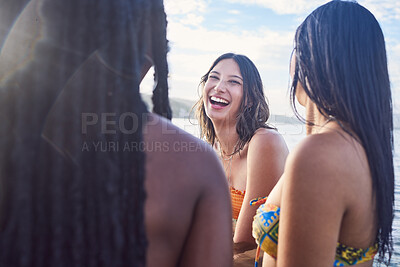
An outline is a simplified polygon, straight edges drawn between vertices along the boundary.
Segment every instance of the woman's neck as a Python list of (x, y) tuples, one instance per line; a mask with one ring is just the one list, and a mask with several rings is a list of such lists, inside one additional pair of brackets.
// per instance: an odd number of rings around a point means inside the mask
[(235, 152), (234, 151), (236, 145), (239, 139), (239, 136), (236, 131), (236, 125), (224, 123), (220, 123), (218, 124), (214, 124), (214, 128), (217, 140), (218, 140), (219, 144), (219, 148), (221, 152), (222, 155), (230, 155)]
[(325, 115), (321, 114), (316, 105), (308, 98), (306, 105), (306, 122), (307, 120), (306, 129), (306, 134), (309, 135), (317, 133), (319, 133), (321, 129), (322, 128), (329, 122), (333, 119), (331, 118), (330, 118)]

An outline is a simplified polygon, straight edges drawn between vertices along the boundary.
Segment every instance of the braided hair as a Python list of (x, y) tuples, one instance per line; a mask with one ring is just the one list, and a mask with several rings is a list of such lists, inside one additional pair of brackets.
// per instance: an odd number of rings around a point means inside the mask
[(144, 221), (144, 206), (146, 195), (144, 187), (145, 169), (145, 154), (140, 145), (143, 141), (142, 128), (146, 120), (147, 108), (139, 95), (139, 87), (142, 67), (146, 60), (146, 54), (152, 54), (156, 73), (156, 83), (153, 99), (155, 112), (171, 119), (171, 110), (168, 103), (166, 20), (162, 0), (32, 0), (25, 8), (5, 41), (0, 62), (0, 114), (2, 121), (0, 130), (0, 266), (145, 266), (147, 242)]

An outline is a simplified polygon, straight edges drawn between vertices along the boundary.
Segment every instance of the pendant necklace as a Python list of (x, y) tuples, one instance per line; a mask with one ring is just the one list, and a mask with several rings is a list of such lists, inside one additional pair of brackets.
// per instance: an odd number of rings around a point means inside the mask
[[(221, 149), (220, 153), (221, 157), (224, 162), (225, 171), (227, 178), (227, 180), (230, 187), (231, 185), (231, 173), (232, 161), (234, 154), (233, 154), (228, 157), (224, 157), (224, 156)], [(227, 166), (225, 168), (225, 162), (227, 162)]]
[(329, 122), (333, 121), (337, 121), (335, 117), (331, 115), (329, 115), (325, 122), (320, 126), (319, 125), (319, 130), (318, 128), (317, 133), (321, 131), (323, 127), (324, 128)]
[[(220, 155), (222, 160), (223, 160), (225, 172), (229, 186), (232, 186), (231, 175), (232, 164), (232, 160), (235, 154), (236, 154), (240, 151), (238, 150), (236, 151), (231, 154), (229, 155), (231, 156), (225, 156), (225, 154), (222, 149), (220, 144), (219, 142), (220, 151)], [(239, 142), (239, 140), (238, 140), (235, 145), (234, 148), (236, 148), (236, 147)], [(225, 162), (227, 162), (227, 166), (225, 168)]]

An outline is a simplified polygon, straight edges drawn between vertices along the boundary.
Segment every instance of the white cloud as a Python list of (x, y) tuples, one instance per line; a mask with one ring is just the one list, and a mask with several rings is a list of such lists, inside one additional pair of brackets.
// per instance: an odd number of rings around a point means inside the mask
[(386, 0), (382, 0), (378, 1), (374, 0), (359, 0), (359, 3), (365, 7), (374, 14), (375, 17), (380, 21), (400, 20), (400, 1)]
[(201, 27), (194, 29), (178, 23), (170, 22), (168, 32), (168, 38), (170, 39), (172, 49), (191, 49), (200, 52), (218, 53), (230, 51), (240, 52), (248, 54), (250, 57), (257, 58), (262, 54), (266, 54), (270, 57), (277, 57), (276, 50), (280, 50), (284, 47), (286, 48), (291, 46), (293, 42), (294, 32), (276, 32), (263, 28), (257, 30), (237, 32), (211, 30)]
[(165, 11), (167, 15), (168, 21), (174, 21), (175, 23), (179, 23), (184, 25), (188, 25), (196, 27), (200, 26), (204, 20), (204, 16), (203, 15), (208, 5), (211, 0), (165, 0), (164, 3), (165, 7)]
[(238, 10), (232, 9), (233, 10), (228, 10), (228, 11), (229, 14), (238, 15), (242, 13)]
[(165, 10), (168, 15), (186, 14), (191, 13), (204, 12), (206, 8), (209, 1), (203, 0), (165, 0), (164, 2)]
[(236, 18), (226, 18), (221, 20), (221, 24), (226, 25), (224, 26), (231, 25), (236, 25), (241, 22)]
[[(303, 14), (308, 13), (319, 6), (329, 2), (324, 0), (282, 0), (278, 1), (274, 0), (224, 0), (230, 3), (236, 3), (248, 5), (254, 5), (263, 7), (271, 9), (278, 14)], [(378, 1), (374, 0), (358, 0), (359, 3), (364, 6), (372, 12), (378, 19), (382, 21), (393, 20), (400, 20), (400, 1), (388, 0), (382, 0)]]
[(400, 113), (400, 43), (396, 43), (398, 44), (390, 45), (388, 47), (388, 61), (389, 71), (392, 88), (392, 96), (394, 104), (394, 109), (396, 113)]
[(200, 26), (204, 19), (204, 17), (199, 15), (193, 14), (195, 13), (192, 13), (188, 14), (181, 19), (180, 18), (179, 23), (184, 24), (182, 25), (187, 25), (196, 26), (196, 27)]
[(281, 1), (273, 0), (226, 0), (227, 2), (232, 3), (238, 3), (248, 5), (256, 5), (267, 8), (271, 9), (278, 14), (302, 14), (308, 12), (327, 1), (315, 0), (279, 0)]
[(395, 54), (396, 55), (399, 57), (400, 57), (400, 43), (397, 44), (392, 47), (392, 50)]

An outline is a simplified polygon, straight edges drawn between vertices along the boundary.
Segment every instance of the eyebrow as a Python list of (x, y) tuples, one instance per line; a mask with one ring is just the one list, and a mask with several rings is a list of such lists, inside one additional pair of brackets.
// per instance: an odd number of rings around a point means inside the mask
[[(228, 77), (234, 77), (238, 78), (243, 81), (243, 78), (239, 76), (235, 75), (231, 75)], [(211, 71), (210, 74), (212, 73), (216, 73), (216, 74), (220, 75), (220, 73), (216, 71)]]

